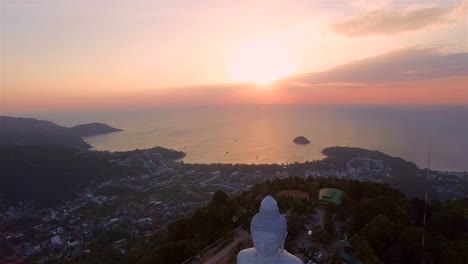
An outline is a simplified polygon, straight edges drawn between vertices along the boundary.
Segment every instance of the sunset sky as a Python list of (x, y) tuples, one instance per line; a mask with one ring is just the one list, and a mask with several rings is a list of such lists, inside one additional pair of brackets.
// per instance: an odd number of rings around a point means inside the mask
[(16, 1), (0, 0), (1, 54), (1, 72), (0, 113), (13, 113), (43, 111), (78, 111), (88, 109), (109, 109), (159, 106), (164, 105), (244, 104), (397, 104), (410, 105), (443, 104), (468, 105), (468, 1), (388, 1), (384, 0), (330, 1), (170, 1), (150, 0)]

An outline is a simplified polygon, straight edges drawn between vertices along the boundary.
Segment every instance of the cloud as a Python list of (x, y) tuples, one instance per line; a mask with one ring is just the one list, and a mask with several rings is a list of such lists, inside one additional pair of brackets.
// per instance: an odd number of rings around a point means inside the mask
[(299, 104), (352, 104), (413, 105), (468, 105), (468, 92), (467, 88), (468, 81), (468, 77), (454, 77), (447, 78), (409, 82), (404, 82), (396, 84), (367, 84), (363, 83), (350, 86), (336, 83), (312, 85), (314, 87), (293, 87), (284, 89), (283, 93), (287, 95), (290, 101)]
[(468, 53), (461, 53), (443, 54), (440, 49), (434, 48), (425, 48), (411, 47), (393, 51), (380, 55), (350, 62), (346, 64), (332, 68), (323, 72), (310, 73), (292, 77), (279, 81), (279, 85), (284, 84), (296, 86), (307, 86), (311, 84), (328, 83), (392, 83), (443, 78), (459, 76), (468, 76)]
[(401, 11), (375, 10), (356, 17), (351, 18), (332, 24), (331, 28), (333, 32), (350, 37), (364, 37), (372, 35), (393, 35), (405, 32), (420, 30), (433, 25), (445, 24), (456, 20), (466, 16), (466, 9), (468, 6), (468, 2), (465, 1), (457, 5), (441, 7), (427, 7), (421, 6), (407, 10)]
[(387, 8), (391, 6), (392, 1), (390, 0), (356, 0), (352, 2), (351, 1), (351, 6), (352, 6), (359, 10), (374, 10)]

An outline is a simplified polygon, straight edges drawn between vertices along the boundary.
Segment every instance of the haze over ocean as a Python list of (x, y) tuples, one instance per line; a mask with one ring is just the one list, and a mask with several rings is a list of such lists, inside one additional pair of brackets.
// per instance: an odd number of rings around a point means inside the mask
[[(261, 105), (257, 106), (218, 106), (167, 108), (120, 112), (97, 112), (38, 114), (32, 116), (68, 126), (91, 122), (102, 122), (124, 130), (123, 132), (108, 134), (84, 139), (98, 150), (108, 150), (112, 151), (140, 149), (161, 146), (186, 152), (185, 163), (284, 163), (309, 161), (322, 158), (320, 152), (323, 148), (331, 146), (352, 146), (378, 150), (414, 162), (422, 168), (426, 168), (430, 142), (432, 142), (432, 157), (431, 168), (441, 170), (468, 171), (468, 106), (420, 106), (416, 107), (394, 106), (308, 106)], [(312, 143), (308, 145), (297, 145), (292, 142), (293, 138), (300, 135), (306, 136)]]

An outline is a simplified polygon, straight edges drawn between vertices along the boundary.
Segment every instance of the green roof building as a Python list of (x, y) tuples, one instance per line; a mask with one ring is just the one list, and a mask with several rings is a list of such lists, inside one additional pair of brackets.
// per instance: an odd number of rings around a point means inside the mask
[(336, 203), (334, 204), (339, 205), (341, 202), (341, 198), (343, 194), (343, 191), (338, 189), (330, 188), (324, 188), (319, 190), (319, 195), (318, 200), (322, 201)]

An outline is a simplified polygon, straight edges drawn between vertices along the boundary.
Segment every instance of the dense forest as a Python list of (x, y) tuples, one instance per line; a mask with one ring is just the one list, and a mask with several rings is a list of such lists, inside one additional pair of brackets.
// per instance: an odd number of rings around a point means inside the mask
[(82, 151), (76, 149), (60, 146), (2, 146), (0, 149), (0, 166), (1, 170), (0, 183), (0, 205), (4, 205), (15, 204), (20, 201), (27, 202), (33, 201), (38, 207), (52, 206), (73, 198), (76, 193), (86, 187), (93, 181), (102, 181), (110, 179), (114, 177), (121, 177), (123, 172), (117, 165), (107, 162), (109, 158), (107, 153)]

